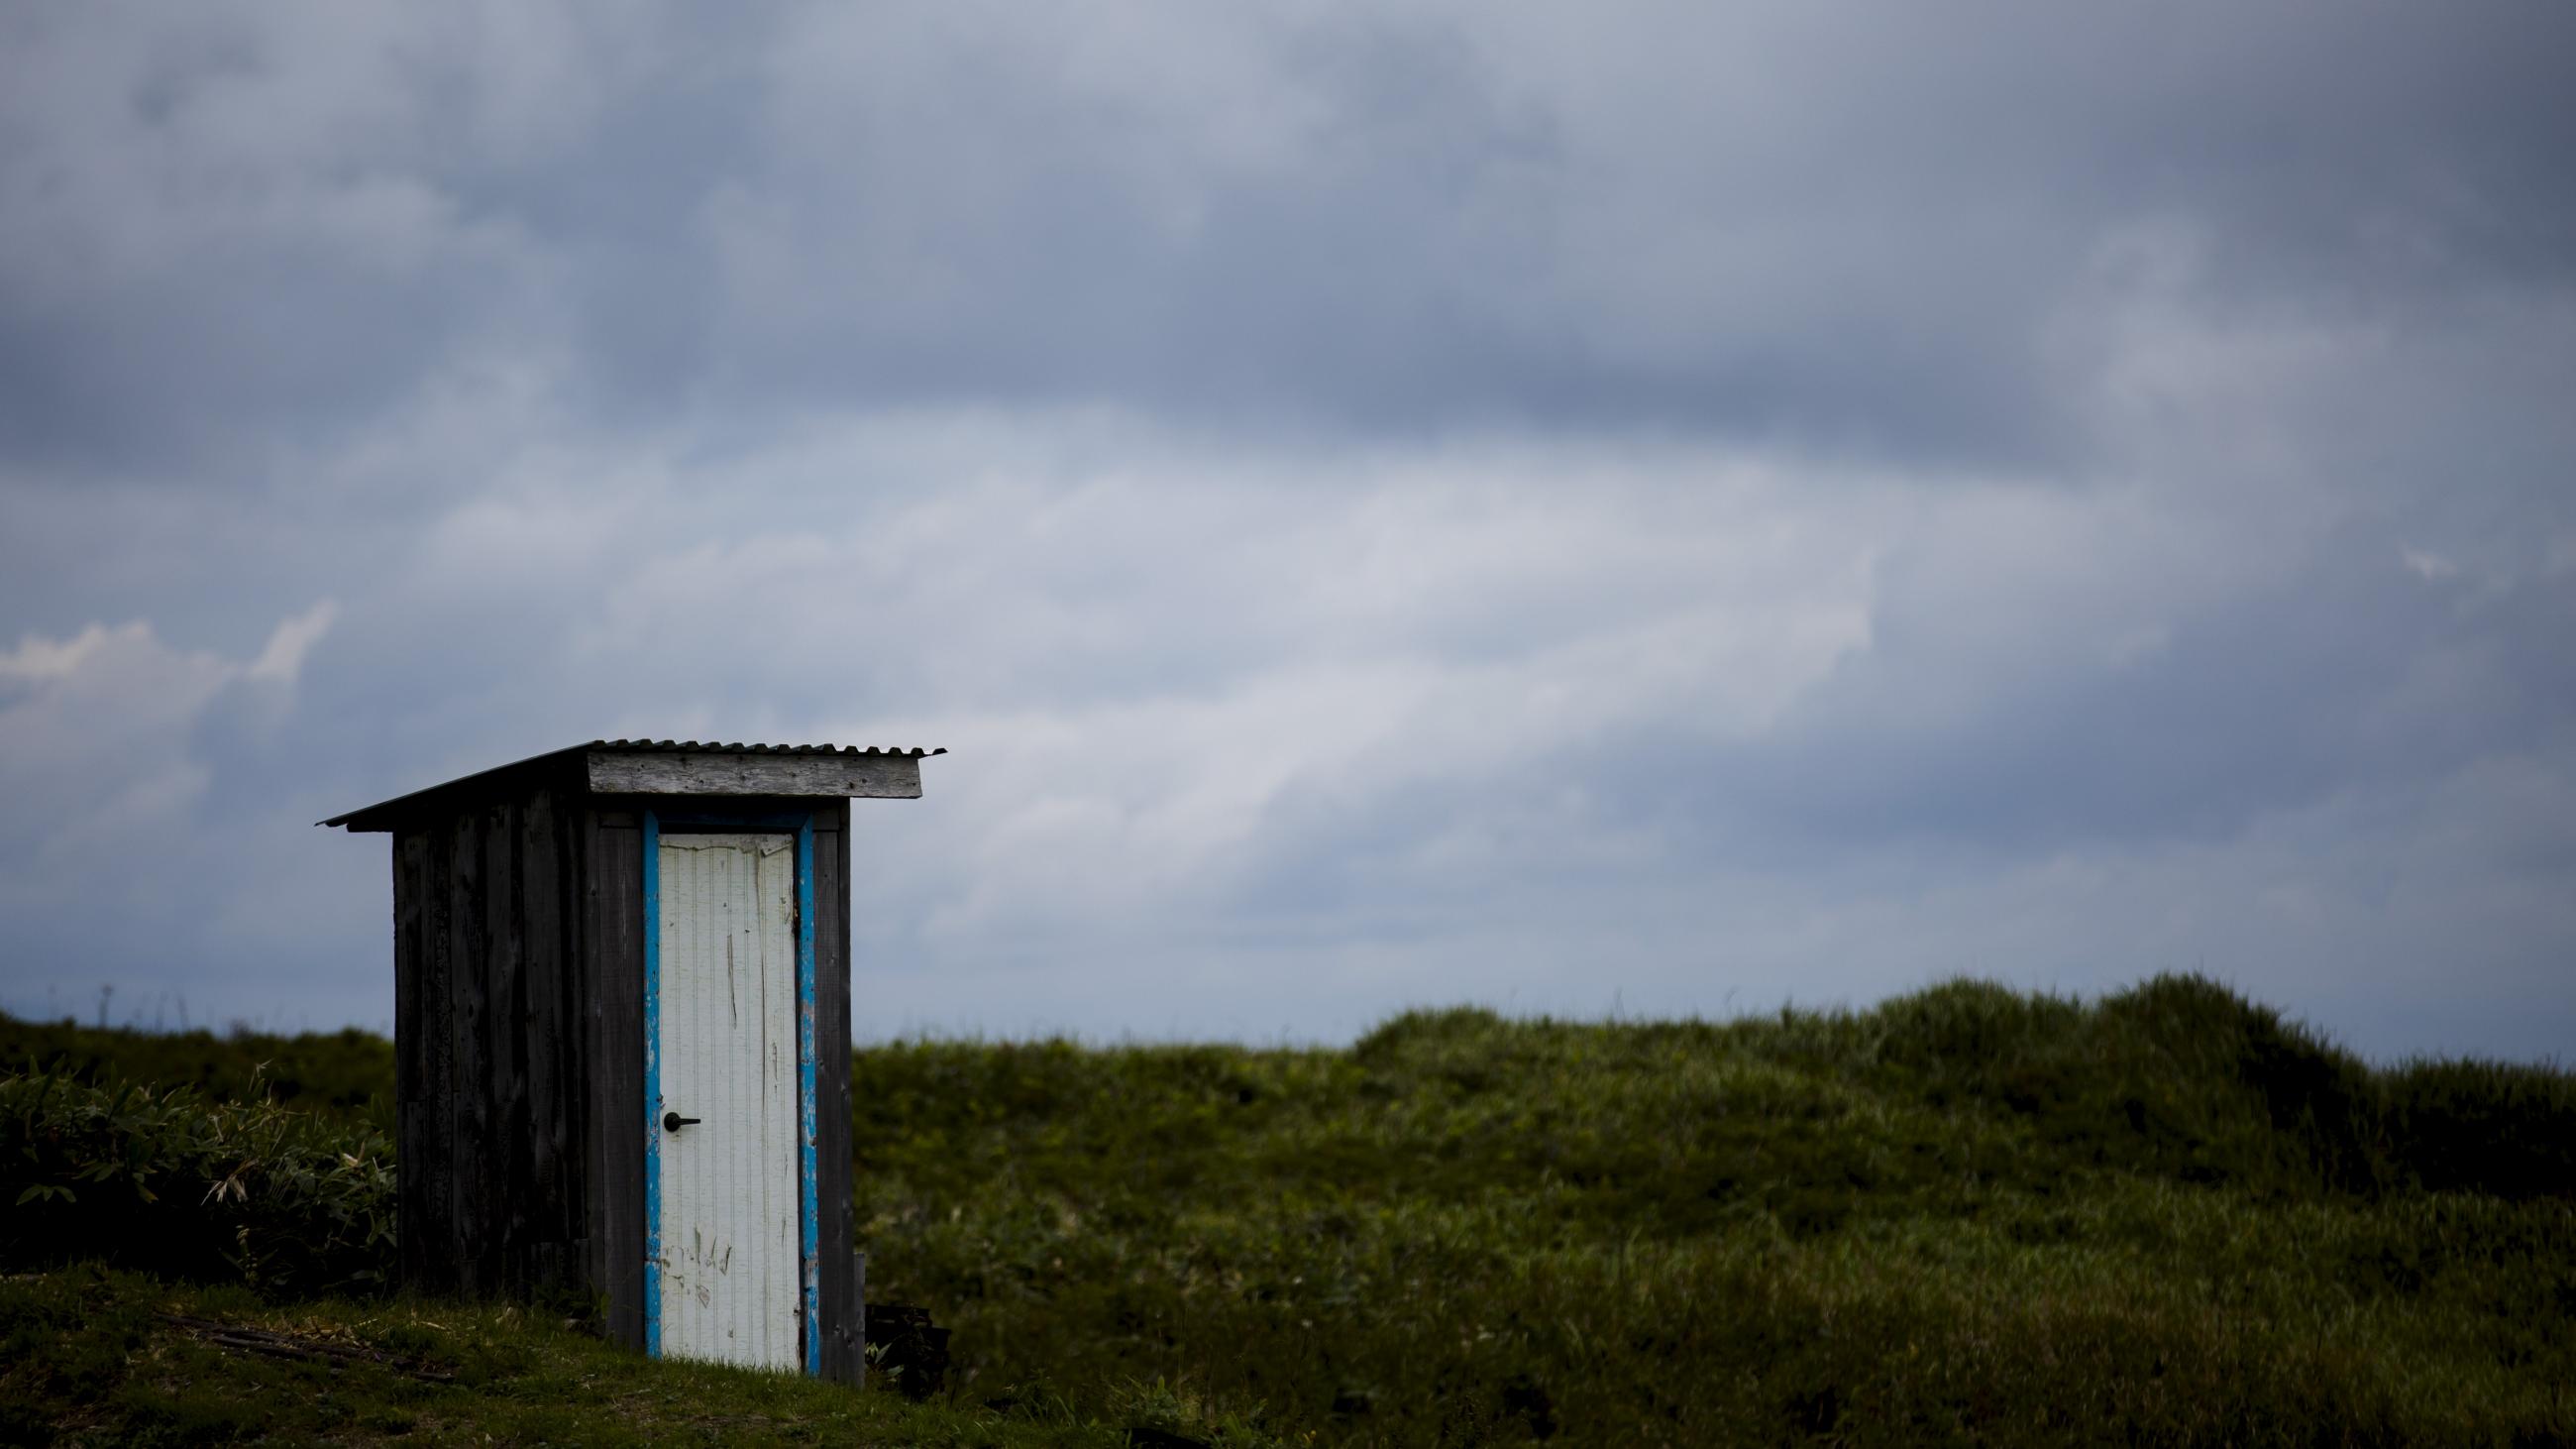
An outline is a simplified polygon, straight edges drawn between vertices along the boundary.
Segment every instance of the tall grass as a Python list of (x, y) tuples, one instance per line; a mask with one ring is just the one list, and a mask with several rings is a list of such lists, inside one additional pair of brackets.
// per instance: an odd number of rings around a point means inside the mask
[(390, 1131), (394, 1104), (392, 1045), (388, 1039), (357, 1029), (289, 1036), (238, 1028), (222, 1034), (202, 1029), (170, 1033), (83, 1026), (71, 1019), (30, 1021), (0, 1013), (0, 1073), (51, 1073), (87, 1083), (142, 1082), (165, 1088), (189, 1086), (207, 1101), (257, 1100), (328, 1113), (361, 1116)]
[(233, 1280), (275, 1295), (383, 1287), (388, 1283), (394, 1239), (394, 1165), (388, 1139), (365, 1125), (330, 1120), (263, 1101), (207, 1102), (190, 1087), (92, 1086), (62, 1075), (0, 1076), (0, 1240), (0, 1261), (19, 1268), (95, 1258), (176, 1276)]
[(2556, 1070), (2447, 1063), (2379, 1072), (2210, 982), (2171, 977), (2089, 1004), (1957, 982), (1861, 1012), (1803, 1013), (1724, 1023), (1590, 1024), (1505, 1020), (1479, 1010), (1408, 1013), (1340, 1053), (916, 1042), (862, 1053), (856, 1085), (862, 1233), (877, 1288), (953, 1318), (967, 1394), (1086, 1396), (1121, 1378), (1166, 1377), (1275, 1427), (1356, 1442), (1431, 1444), (1565, 1436), (1584, 1443), (2499, 1443), (2576, 1436), (2575, 1089)]
[[(1506, 1020), (1476, 1009), (1404, 1014), (1343, 1051), (908, 1042), (859, 1052), (852, 1081), (861, 1246), (870, 1253), (871, 1297), (922, 1304), (955, 1330), (957, 1401), (1080, 1422), (1137, 1415), (1194, 1437), (1435, 1445), (1556, 1439), (1586, 1444), (1833, 1443), (2496, 1444), (2576, 1441), (2576, 1082), (2560, 1069), (2451, 1061), (2374, 1070), (2276, 1013), (2196, 978), (2163, 978), (2091, 1003), (1955, 982), (1859, 1012), (1792, 1012), (1741, 1021), (1598, 1024)], [(153, 1149), (172, 1182), (211, 1182), (227, 1154)], [(345, 1108), (305, 1146), (365, 1139), (364, 1108)], [(268, 1200), (327, 1216), (333, 1197), (288, 1187)], [(123, 1128), (106, 1129), (61, 1163), (97, 1163)], [(0, 1120), (0, 1174), (26, 1136)], [(88, 1121), (132, 1112), (83, 1097)]]

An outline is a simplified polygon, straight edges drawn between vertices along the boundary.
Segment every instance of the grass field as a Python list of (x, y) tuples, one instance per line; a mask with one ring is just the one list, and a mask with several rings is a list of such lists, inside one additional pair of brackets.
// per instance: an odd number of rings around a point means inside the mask
[[(262, 1425), (247, 1375), (334, 1371), (225, 1357), (150, 1315), (263, 1314), (357, 1342), (407, 1344), (460, 1368), (455, 1381), (335, 1389), (343, 1417), (274, 1422), (290, 1436), (350, 1438), (488, 1432), (507, 1442), (685, 1435), (946, 1443), (1120, 1443), (1136, 1427), (1208, 1443), (2537, 1444), (2576, 1442), (2576, 1081), (2562, 1070), (2450, 1061), (2375, 1071), (2209, 982), (2168, 977), (2089, 1004), (1958, 982), (1857, 1013), (1797, 1013), (1718, 1024), (1510, 1022), (1476, 1010), (1404, 1015), (1344, 1051), (915, 1042), (862, 1051), (853, 1070), (861, 1233), (874, 1300), (919, 1303), (956, 1331), (950, 1392), (932, 1405), (629, 1359), (545, 1319), (365, 1296), (383, 1173), (381, 1044), (349, 1036), (241, 1043), (0, 1022), (0, 1063), (63, 1069), (0, 1086), (0, 1204), (52, 1185), (82, 1196), (21, 1201), (0, 1243), (23, 1279), (1, 1295), (0, 1395), (19, 1426), (178, 1434), (169, 1395), (206, 1397), (204, 1436)], [(229, 1214), (133, 1276), (61, 1264), (169, 1242), (204, 1214)], [(248, 1068), (299, 1049), (303, 1107), (260, 1104)], [(235, 1198), (201, 1201), (251, 1142), (276, 1166)], [(337, 1225), (339, 1257), (296, 1262), (294, 1223)], [(114, 1078), (197, 1082), (222, 1099), (118, 1093)], [(225, 1238), (250, 1242), (254, 1300)], [(58, 1307), (83, 1293), (106, 1305), (95, 1318)]]

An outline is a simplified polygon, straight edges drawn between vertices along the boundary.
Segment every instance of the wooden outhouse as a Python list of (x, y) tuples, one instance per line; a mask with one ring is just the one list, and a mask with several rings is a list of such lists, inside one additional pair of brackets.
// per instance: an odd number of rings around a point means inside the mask
[(856, 1382), (862, 1369), (862, 1285), (851, 1217), (849, 798), (919, 798), (924, 751), (615, 740), (581, 744), (452, 781), (321, 822), (392, 835), (400, 1269), (405, 1285), (440, 1294), (569, 1294), (604, 1304), (609, 1334), (650, 1353), (772, 1367)]

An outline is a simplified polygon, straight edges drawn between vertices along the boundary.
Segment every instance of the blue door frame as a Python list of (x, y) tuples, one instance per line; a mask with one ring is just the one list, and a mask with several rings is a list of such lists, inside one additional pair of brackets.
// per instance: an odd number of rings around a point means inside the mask
[(818, 1108), (816, 1065), (816, 971), (812, 812), (656, 811), (643, 811), (644, 1077), (644, 1329), (647, 1354), (661, 1357), (661, 1246), (659, 1238), (661, 1099), (658, 1047), (660, 964), (659, 844), (666, 824), (691, 833), (705, 831), (792, 832), (795, 839), (795, 875), (797, 904), (796, 991), (800, 1230), (799, 1294), (804, 1374), (818, 1377), (821, 1371), (821, 1329), (819, 1309)]

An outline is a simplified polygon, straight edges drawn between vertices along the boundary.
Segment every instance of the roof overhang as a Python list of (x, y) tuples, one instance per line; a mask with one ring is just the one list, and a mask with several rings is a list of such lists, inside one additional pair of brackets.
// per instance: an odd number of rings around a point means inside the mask
[(552, 773), (568, 786), (599, 795), (920, 798), (920, 761), (946, 749), (704, 743), (695, 741), (599, 740), (542, 754), (399, 796), (319, 822), (324, 827), (345, 827), (353, 832), (388, 831), (405, 818), (438, 811), (445, 797), (460, 799), (502, 786), (514, 777)]

